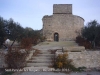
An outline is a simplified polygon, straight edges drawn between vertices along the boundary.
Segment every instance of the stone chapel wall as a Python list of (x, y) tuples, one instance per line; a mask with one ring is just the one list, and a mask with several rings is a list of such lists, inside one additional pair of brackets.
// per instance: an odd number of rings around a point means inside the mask
[(43, 22), (43, 37), (44, 35), (47, 39), (48, 40), (52, 39), (50, 40), (54, 41), (54, 35), (56, 32), (59, 36), (58, 35), (59, 41), (60, 41), (75, 40), (77, 35), (76, 31), (77, 32), (80, 32), (81, 28), (84, 27), (84, 19), (79, 16), (76, 16), (72, 14), (72, 4), (54, 4), (53, 7), (53, 15), (49, 16), (48, 15), (44, 16), (42, 20)]

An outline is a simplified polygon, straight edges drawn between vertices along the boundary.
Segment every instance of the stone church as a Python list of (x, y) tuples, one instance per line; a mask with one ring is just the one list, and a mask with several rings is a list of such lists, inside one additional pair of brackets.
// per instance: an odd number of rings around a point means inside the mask
[(43, 36), (47, 37), (46, 38), (46, 40), (51, 41), (64, 41), (71, 40), (75, 40), (76, 36), (78, 35), (77, 32), (80, 32), (81, 29), (84, 25), (84, 20), (83, 18), (79, 16), (73, 15), (72, 10), (72, 4), (54, 4), (53, 7), (53, 15), (47, 16), (49, 15), (45, 15), (42, 19), (43, 23)]

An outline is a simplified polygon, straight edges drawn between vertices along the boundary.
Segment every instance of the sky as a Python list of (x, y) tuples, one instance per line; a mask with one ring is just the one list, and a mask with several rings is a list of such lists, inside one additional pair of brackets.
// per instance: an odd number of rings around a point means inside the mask
[(0, 16), (4, 18), (5, 19), (9, 20), (11, 18), (16, 22), (20, 23), (22, 27), (30, 27), (35, 30), (39, 30), (42, 29), (43, 26), (42, 19), (44, 15), (52, 15), (53, 13), (53, 4), (72, 4), (72, 7), (73, 15), (77, 15), (82, 17), (82, 19), (83, 17), (85, 21), (84, 24), (85, 25), (89, 22), (93, 20), (97, 20), (100, 24), (100, 0), (0, 0)]

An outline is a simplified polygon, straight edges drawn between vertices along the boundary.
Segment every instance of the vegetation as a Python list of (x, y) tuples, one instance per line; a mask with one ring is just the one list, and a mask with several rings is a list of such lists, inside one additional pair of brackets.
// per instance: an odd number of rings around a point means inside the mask
[[(29, 51), (32, 49), (32, 45), (35, 45), (40, 42), (45, 40), (45, 39), (42, 35), (41, 30), (33, 30), (33, 29), (28, 27), (24, 28), (17, 22), (13, 22), (15, 21), (12, 19), (6, 20), (1, 17), (0, 18), (0, 46), (2, 46), (4, 42), (7, 38), (11, 40), (12, 41), (14, 42), (8, 47), (8, 52), (6, 56), (5, 57), (5, 61), (8, 66), (7, 68), (15, 68), (13, 69), (23, 68), (26, 64), (26, 56), (27, 56)], [(15, 41), (21, 42), (20, 43), (20, 45), (18, 46), (13, 46), (13, 45)], [(23, 48), (24, 50), (24, 51), (22, 50)]]
[(77, 36), (76, 39), (76, 44), (77, 42), (79, 46), (84, 46), (86, 50), (87, 49), (92, 49), (92, 45), (89, 41), (85, 39), (81, 36)]
[(20, 46), (21, 44), (21, 48), (27, 50), (25, 51), (30, 50), (31, 50), (32, 46), (32, 38), (23, 38), (21, 41)]
[(51, 60), (53, 60), (53, 67), (56, 69), (60, 69), (62, 72), (62, 69), (66, 69), (67, 71), (68, 72), (73, 71), (77, 72), (75, 71), (79, 72), (83, 71), (87, 68), (83, 66), (84, 67), (79, 67), (77, 68), (71, 63), (74, 62), (70, 59), (68, 59), (68, 54), (66, 53), (62, 54), (57, 55), (59, 56), (53, 57), (55, 58)]
[(91, 49), (89, 48), (93, 48), (100, 47), (100, 24), (95, 20), (92, 21), (88, 23), (87, 24), (82, 30), (81, 32), (81, 36), (80, 34), (76, 39), (76, 41), (77, 43), (78, 41), (79, 45), (84, 45), (85, 47)]
[(56, 57), (55, 58), (53, 62), (53, 66), (56, 70), (57, 68), (63, 70), (61, 69), (66, 69), (72, 71), (75, 69), (74, 65), (72, 64), (72, 60), (70, 59), (68, 59), (68, 54), (66, 53), (62, 54), (60, 54)]
[(9, 66), (6, 68), (14, 69), (18, 69), (23, 68), (26, 64), (26, 59), (27, 53), (24, 51), (22, 51), (18, 48), (14, 48), (12, 51), (12, 48), (9, 48), (7, 55), (5, 57), (5, 63)]
[[(42, 35), (41, 30), (33, 30), (33, 29), (28, 27), (24, 28), (17, 22), (14, 22), (14, 20), (10, 18), (9, 20), (6, 20), (1, 17), (0, 18), (0, 46), (4, 44), (3, 43), (6, 39), (4, 38), (9, 38), (11, 40), (15, 42), (16, 40), (20, 42), (23, 38), (32, 38), (34, 44), (38, 44), (37, 43), (44, 40), (44, 37)], [(11, 47), (13, 45), (12, 43)]]
[(26, 67), (26, 58), (28, 55), (30, 50), (32, 50), (32, 39), (30, 38), (23, 38), (20, 45), (22, 46), (20, 47), (21, 46), (16, 47), (15, 45), (15, 47), (11, 47), (11, 46), (8, 48), (8, 52), (6, 56), (5, 57), (5, 63), (9, 66), (7, 68), (19, 69), (24, 67), (25, 65)]

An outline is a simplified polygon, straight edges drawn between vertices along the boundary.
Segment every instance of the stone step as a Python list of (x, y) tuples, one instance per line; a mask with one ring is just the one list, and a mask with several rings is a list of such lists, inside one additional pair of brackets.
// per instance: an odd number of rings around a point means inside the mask
[(38, 57), (34, 57), (30, 58), (34, 60), (35, 59), (51, 59), (53, 57), (43, 57), (39, 56)]
[(43, 52), (49, 52), (49, 50), (48, 50), (47, 50), (44, 49), (39, 51)]
[(66, 51), (81, 51), (85, 50), (85, 47), (83, 46), (73, 46), (69, 47), (63, 47), (63, 50)]
[(45, 51), (41, 51), (42, 54), (51, 54), (51, 52)]
[(50, 56), (54, 56), (54, 54), (39, 54), (36, 56), (48, 56), (46, 57)]
[(43, 57), (41, 58), (47, 57), (51, 57), (51, 58), (55, 56), (53, 55), (38, 55), (35, 57)]
[(44, 52), (38, 54), (48, 54), (48, 55), (52, 53), (45, 52), (43, 53)]
[(52, 60), (44, 59), (35, 59), (37, 60), (32, 60), (26, 61), (29, 63), (47, 63), (52, 62)]
[(50, 63), (27, 63), (28, 68), (29, 67), (31, 66), (38, 67), (47, 67), (53, 65)]

